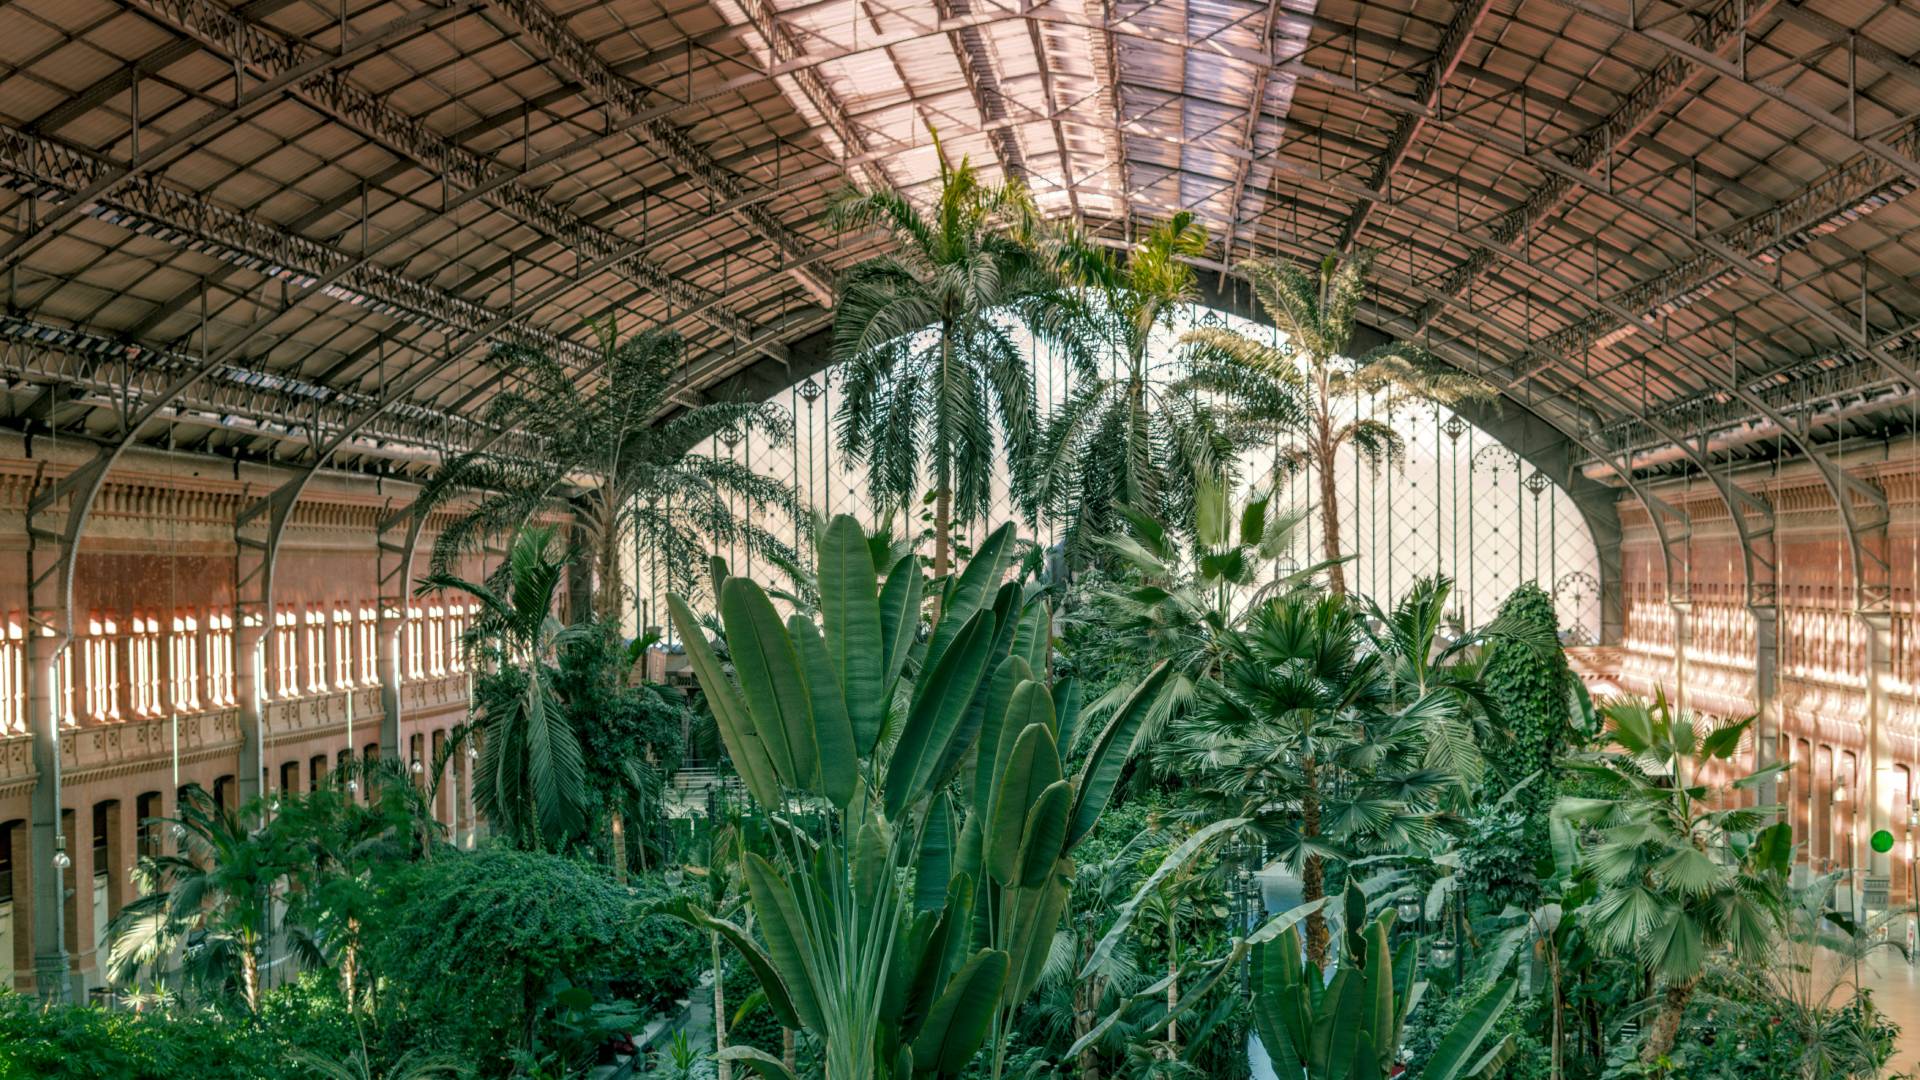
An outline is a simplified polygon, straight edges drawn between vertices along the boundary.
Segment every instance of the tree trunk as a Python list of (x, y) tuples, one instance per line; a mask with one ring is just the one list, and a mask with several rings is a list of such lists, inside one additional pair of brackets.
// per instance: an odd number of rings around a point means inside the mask
[(1325, 448), (1317, 455), (1318, 459), (1321, 513), (1320, 517), (1323, 530), (1324, 558), (1329, 564), (1327, 572), (1330, 591), (1337, 596), (1346, 596), (1347, 590), (1343, 563), (1338, 561), (1342, 556), (1337, 481), (1334, 468), (1335, 456), (1330, 448)]
[(627, 856), (624, 821), (622, 816), (617, 810), (610, 815), (610, 853), (612, 869), (616, 883), (623, 886), (627, 884), (628, 879)]
[(1640, 1056), (1641, 1063), (1650, 1064), (1657, 1063), (1671, 1052), (1698, 980), (1698, 975), (1668, 983), (1664, 991), (1662, 1004)]
[[(1302, 835), (1310, 841), (1320, 836), (1320, 805), (1317, 788), (1317, 762), (1310, 755), (1302, 763), (1303, 790), (1302, 803)], [(1308, 960), (1324, 969), (1327, 959), (1329, 936), (1326, 920), (1322, 912), (1316, 911), (1307, 918), (1306, 944)], [(1310, 853), (1302, 863), (1303, 901), (1309, 903), (1322, 899), (1325, 894), (1323, 862), (1318, 855)]]
[(796, 1035), (794, 1029), (782, 1027), (782, 1060), (789, 1072), (797, 1075), (797, 1054)]
[[(595, 591), (593, 597), (593, 613), (598, 620), (605, 622), (617, 619), (624, 589), (619, 557), (620, 532), (617, 515), (599, 524), (600, 536), (596, 558)], [(637, 633), (644, 628), (635, 628)]]
[(259, 1004), (259, 984), (258, 959), (250, 941), (241, 956), (241, 962), (244, 996), (249, 1012), (257, 1015)]
[[(935, 405), (942, 411), (934, 417), (935, 431), (934, 462), (935, 473), (934, 556), (932, 573), (937, 580), (949, 572), (952, 516), (952, 476), (951, 447), (944, 405)], [(942, 390), (942, 402), (951, 364), (951, 328), (943, 321), (941, 332), (941, 366), (939, 384)]]
[[(1169, 918), (1168, 967), (1167, 1009), (1170, 1015), (1178, 1006), (1180, 998), (1178, 979), (1179, 964), (1178, 957), (1177, 920)], [(1179, 1035), (1177, 1020), (1168, 1024), (1166, 1035), (1166, 1059), (1170, 1061), (1179, 1058)]]
[[(723, 961), (719, 933), (710, 933), (710, 949), (713, 974), (713, 1004), (716, 1056), (727, 1047)], [(731, 1080), (731, 1062), (722, 1060), (717, 1062), (717, 1080)]]
[[(1074, 1038), (1076, 1042), (1092, 1030), (1101, 995), (1100, 979), (1097, 975), (1085, 980), (1076, 980), (1074, 986)], [(1077, 1064), (1079, 1080), (1102, 1080), (1097, 1053), (1091, 1046), (1080, 1051)], [(1082, 958), (1090, 952), (1090, 947), (1082, 950)]]

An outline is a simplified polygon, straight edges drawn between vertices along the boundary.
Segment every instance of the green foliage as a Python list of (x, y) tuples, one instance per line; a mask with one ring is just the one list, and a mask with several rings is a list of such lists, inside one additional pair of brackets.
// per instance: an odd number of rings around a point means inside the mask
[(786, 417), (765, 403), (718, 402), (689, 407), (673, 397), (685, 352), (681, 338), (671, 330), (655, 329), (621, 338), (611, 317), (593, 326), (601, 350), (600, 362), (583, 372), (530, 344), (499, 346), (487, 358), (503, 376), (481, 417), (485, 424), (526, 437), (465, 452), (441, 467), (419, 496), (420, 515), (467, 492), (473, 501), (436, 539), (432, 568), (436, 574), (452, 573), (461, 555), (478, 549), (488, 537), (517, 534), (557, 498), (566, 498), (597, 581), (593, 611), (602, 620), (619, 616), (625, 591), (621, 559), (636, 538), (679, 589), (697, 588), (706, 545), (744, 545), (767, 554), (791, 556), (789, 547), (748, 515), (735, 515), (736, 504), (795, 510), (790, 489), (731, 459), (690, 452), (722, 430), (760, 430), (777, 439), (790, 430)]
[[(1329, 979), (1316, 965), (1302, 961), (1302, 943), (1295, 928), (1254, 949), (1253, 982), (1254, 1025), (1263, 1046), (1282, 1076), (1299, 1069), (1308, 1080), (1382, 1080), (1392, 1074), (1406, 1019), (1421, 997), (1413, 941), (1403, 941), (1397, 950), (1389, 947), (1393, 910), (1362, 926), (1363, 903), (1348, 893), (1349, 930), (1340, 961)], [(1438, 1039), (1420, 1074), (1423, 1080), (1461, 1080), (1480, 1076), (1512, 1052), (1511, 1043), (1492, 1034), (1516, 992), (1513, 980), (1501, 980), (1476, 997)]]
[[(1321, 505), (1337, 505), (1333, 485), (1339, 455), (1346, 449), (1371, 462), (1399, 462), (1405, 445), (1389, 421), (1396, 412), (1412, 403), (1454, 404), (1495, 399), (1495, 388), (1456, 368), (1439, 362), (1413, 341), (1392, 341), (1356, 359), (1347, 354), (1375, 254), (1362, 249), (1343, 259), (1330, 255), (1314, 274), (1285, 258), (1245, 265), (1256, 297), (1281, 334), (1276, 339), (1248, 336), (1224, 327), (1202, 327), (1185, 334), (1195, 387), (1225, 397), (1223, 412), (1229, 423), (1265, 422), (1268, 431), (1295, 433), (1298, 441), (1282, 450), (1278, 465), (1287, 471), (1309, 466), (1319, 479)], [(1337, 595), (1346, 593), (1338, 513), (1321, 515), (1329, 585)], [(1294, 402), (1292, 415), (1280, 423), (1282, 407)]]
[(421, 590), (457, 589), (480, 601), (481, 611), (468, 635), (492, 662), (475, 681), (473, 706), (479, 728), (481, 753), (473, 780), (475, 802), (493, 830), (518, 846), (558, 848), (585, 824), (586, 766), (579, 737), (557, 690), (556, 655), (564, 645), (594, 630), (563, 625), (554, 613), (565, 580), (569, 553), (557, 551), (554, 528), (528, 527), (517, 534), (502, 570), (488, 583), (475, 583), (447, 573), (437, 573), (422, 581)]
[[(1494, 789), (1504, 791), (1527, 782), (1514, 801), (1527, 826), (1517, 841), (1530, 863), (1551, 858), (1546, 820), (1560, 791), (1558, 759), (1578, 745), (1569, 706), (1574, 677), (1562, 648), (1540, 649), (1516, 641), (1494, 641), (1488, 648), (1483, 677), (1486, 691), (1509, 742), (1491, 759)], [(1558, 620), (1551, 597), (1535, 583), (1521, 584), (1502, 604), (1499, 617), (1538, 628), (1548, 634), (1558, 634)], [(1522, 879), (1514, 878), (1506, 886), (1518, 888)]]
[(1003, 582), (1014, 555), (1011, 526), (993, 532), (960, 573), (941, 582), (939, 616), (925, 640), (916, 641), (922, 583), (915, 556), (882, 569), (857, 522), (840, 516), (820, 538), (820, 624), (795, 614), (783, 623), (758, 585), (736, 576), (721, 586), (721, 611), (733, 673), (729, 674), (684, 602), (672, 597), (670, 608), (735, 765), (760, 808), (788, 813), (773, 829), (773, 858), (750, 852), (743, 858), (751, 908), (763, 945), (738, 924), (688, 902), (677, 909), (689, 922), (724, 937), (755, 972), (769, 1007), (787, 1027), (806, 1028), (821, 1039), (830, 1080), (959, 1072), (1038, 981), (1050, 952), (1073, 872), (1072, 854), (1109, 802), (1160, 675), (1148, 679), (1093, 738), (1084, 768), (1068, 777), (1058, 747), (1059, 716), (1045, 671), (1051, 623), (1048, 608), (1017, 581)]
[[(899, 191), (849, 191), (832, 206), (832, 221), (843, 229), (881, 228), (894, 240), (894, 251), (863, 261), (843, 274), (834, 313), (833, 346), (844, 379), (842, 403), (837, 419), (839, 445), (850, 461), (864, 462), (876, 506), (904, 507), (918, 494), (923, 463), (934, 479), (935, 575), (946, 574), (952, 523), (982, 520), (989, 512), (994, 465), (1002, 459), (1023, 465), (1038, 424), (1026, 351), (1014, 332), (1019, 325), (1041, 337), (1058, 337), (1058, 280), (1034, 244), (1035, 209), (1026, 190), (1017, 183), (990, 185), (968, 159), (954, 165), (939, 151), (939, 185), (926, 212)], [(996, 433), (1004, 441), (1005, 455), (996, 452)]]
[(1196, 485), (1229, 479), (1238, 446), (1235, 436), (1252, 436), (1252, 429), (1228, 430), (1216, 416), (1212, 397), (1181, 379), (1158, 379), (1150, 353), (1154, 334), (1197, 295), (1197, 272), (1186, 260), (1206, 249), (1207, 229), (1190, 212), (1180, 212), (1148, 231), (1123, 260), (1077, 236), (1062, 248), (1068, 276), (1077, 286), (1075, 314), (1085, 351), (1073, 354), (1076, 367), (1073, 390), (1048, 419), (1028, 468), (1015, 470), (1015, 491), (1031, 521), (1043, 516), (1066, 524), (1065, 547), (1076, 563), (1097, 556), (1100, 539), (1120, 534), (1126, 507), (1187, 526), (1194, 520)]
[(646, 912), (672, 895), (656, 885), (636, 897), (590, 866), (550, 854), (495, 848), (441, 857), (408, 869), (389, 881), (374, 937), (373, 962), (382, 984), (382, 1005), (395, 1023), (449, 1047), (487, 1071), (501, 1070), (514, 1054), (554, 1040), (553, 1028), (578, 995), (560, 997), (570, 988), (585, 988), (596, 1002), (631, 1002), (644, 1017), (686, 995), (705, 963), (705, 941), (674, 920)]
[(666, 786), (683, 753), (684, 732), (692, 726), (692, 713), (681, 693), (651, 684), (623, 685), (620, 675), (626, 667), (624, 651), (608, 627), (570, 641), (559, 653), (555, 687), (576, 732), (587, 763), (583, 817), (589, 825), (581, 839), (601, 860), (611, 859), (611, 817), (621, 815), (627, 845), (642, 866), (658, 864), (671, 849), (664, 809)]
[(53, 1076), (69, 1080), (257, 1080), (261, 1077), (300, 1077), (303, 1071), (287, 1068), (285, 1047), (254, 1022), (210, 1011), (175, 1017), (160, 1013), (111, 1012), (84, 1006), (43, 1007), (39, 1001), (16, 993), (0, 991), (0, 1080), (37, 1080)]
[[(1402, 1034), (1409, 1077), (1423, 1077), (1443, 1039), (1479, 1001), (1479, 993), (1423, 994), (1423, 1006), (1410, 1015)], [(1483, 1074), (1481, 1080), (1551, 1080), (1551, 1061), (1549, 1047), (1528, 1027), (1528, 1012), (1518, 1001), (1500, 1014), (1488, 1036), (1488, 1046), (1506, 1042), (1512, 1050), (1505, 1060)]]

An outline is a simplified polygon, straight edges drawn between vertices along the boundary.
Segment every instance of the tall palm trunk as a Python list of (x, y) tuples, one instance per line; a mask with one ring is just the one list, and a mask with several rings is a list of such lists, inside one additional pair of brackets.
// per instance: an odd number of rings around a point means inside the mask
[(257, 1014), (259, 1007), (259, 980), (258, 961), (253, 942), (245, 940), (241, 957), (241, 970), (243, 985), (243, 992), (249, 1013)]
[(941, 365), (939, 385), (943, 400), (936, 408), (935, 425), (935, 490), (933, 575), (938, 580), (949, 572), (952, 516), (952, 479), (951, 448), (944, 403), (947, 381), (950, 376), (951, 360), (950, 326), (943, 323), (941, 334)]
[(1337, 596), (1345, 596), (1347, 592), (1343, 563), (1339, 561), (1342, 551), (1337, 482), (1335, 469), (1337, 457), (1328, 428), (1329, 424), (1323, 414), (1320, 424), (1319, 438), (1314, 450), (1315, 463), (1319, 472), (1320, 505), (1324, 547), (1323, 557), (1328, 563), (1328, 582), (1330, 591)]
[[(1311, 755), (1302, 762), (1303, 795), (1302, 800), (1302, 835), (1309, 841), (1317, 839), (1321, 831), (1321, 809), (1317, 786), (1317, 763)], [(1324, 969), (1327, 959), (1329, 935), (1324, 915), (1317, 910), (1307, 918), (1307, 954), (1310, 961)], [(1325, 896), (1324, 868), (1320, 855), (1309, 853), (1304, 860), (1302, 873), (1303, 901), (1309, 904)]]
[[(620, 534), (617, 510), (609, 509), (605, 515), (607, 519), (598, 523), (599, 536), (595, 548), (595, 591), (592, 605), (593, 615), (604, 623), (619, 617), (619, 608), (624, 590), (619, 547)], [(645, 628), (637, 628), (638, 633)]]
[(1641, 1063), (1656, 1063), (1671, 1052), (1698, 980), (1698, 975), (1667, 983), (1663, 993), (1661, 1007), (1640, 1056)]

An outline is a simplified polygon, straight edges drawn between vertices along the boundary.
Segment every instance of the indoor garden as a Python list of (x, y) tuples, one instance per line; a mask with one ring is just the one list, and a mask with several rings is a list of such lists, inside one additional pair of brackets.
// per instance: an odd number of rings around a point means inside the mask
[[(471, 605), (459, 646), (472, 671), (468, 717), (427, 763), (354, 758), (311, 789), (238, 800), (188, 784), (175, 812), (143, 821), (133, 892), (100, 931), (107, 983), (87, 1004), (0, 995), (0, 1076), (124, 1078), (686, 1077), (841, 1080), (1246, 1077), (1310, 1080), (1554, 1080), (1891, 1077), (1898, 1030), (1860, 983), (1861, 964), (1904, 948), (1908, 911), (1856, 912), (1844, 873), (1810, 873), (1780, 805), (1784, 766), (1755, 755), (1753, 719), (1707, 716), (1665, 696), (1591, 694), (1567, 654), (1600, 636), (1593, 541), (1555, 483), (1460, 418), (1496, 410), (1497, 390), (1406, 339), (1369, 345), (1356, 328), (1375, 255), (1244, 264), (1256, 307), (1231, 320), (1198, 308), (1207, 224), (1182, 211), (1116, 247), (1045, 217), (1024, 188), (943, 156), (933, 190), (850, 190), (827, 211), (835, 227), (890, 239), (836, 280), (829, 365), (767, 400), (682, 400), (676, 334), (616, 315), (596, 322), (590, 377), (531, 343), (496, 349), (487, 419), (544, 450), (484, 446), (447, 460), (422, 493), (443, 521), (416, 588)], [(469, 760), (478, 835), (450, 831), (434, 811), (447, 761)]]

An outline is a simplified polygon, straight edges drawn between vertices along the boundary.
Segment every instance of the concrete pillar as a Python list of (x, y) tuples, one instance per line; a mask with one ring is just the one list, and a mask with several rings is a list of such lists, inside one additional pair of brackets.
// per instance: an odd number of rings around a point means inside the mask
[(381, 719), (379, 742), (382, 755), (392, 760), (399, 760), (401, 721), (401, 684), (402, 680), (400, 634), (404, 625), (404, 611), (396, 606), (383, 604), (379, 614), (377, 656), (380, 683)]
[(269, 639), (270, 609), (253, 613), (237, 611), (234, 639), (235, 693), (238, 702), (241, 736), (238, 771), (236, 777), (238, 803), (243, 805), (263, 792), (263, 781), (266, 699), (269, 689), (266, 667), (266, 650)]
[(30, 801), (30, 927), (36, 988), (46, 1001), (70, 1001), (71, 985), (65, 938), (65, 901), (62, 875), (54, 869), (55, 853), (61, 849), (61, 783), (59, 738), (62, 707), (58, 671), (58, 658), (68, 639), (63, 635), (44, 635), (30, 627), (27, 642), (29, 673), (28, 709), (32, 728), (31, 754), (36, 778)]
[(1684, 599), (1670, 599), (1669, 604), (1672, 614), (1674, 663), (1673, 670), (1675, 685), (1673, 704), (1676, 710), (1682, 712), (1690, 710), (1690, 700), (1688, 658), (1691, 642), (1691, 601)]
[[(1755, 657), (1754, 694), (1757, 718), (1755, 725), (1755, 770), (1768, 768), (1779, 760), (1780, 719), (1777, 709), (1778, 609), (1770, 604), (1753, 604), (1748, 607), (1755, 627)], [(1779, 800), (1778, 778), (1770, 777), (1761, 783), (1756, 792), (1757, 803), (1763, 806), (1776, 804)]]
[[(1891, 613), (1886, 611), (1857, 612), (1866, 632), (1866, 655), (1867, 704), (1865, 722), (1866, 747), (1859, 782), (1864, 789), (1867, 818), (1863, 834), (1855, 839), (1863, 844), (1876, 832), (1891, 827), (1893, 787), (1889, 773), (1893, 765), (1888, 736), (1892, 652)], [(1888, 854), (1875, 852), (1867, 845), (1867, 872), (1878, 877), (1890, 874)]]

